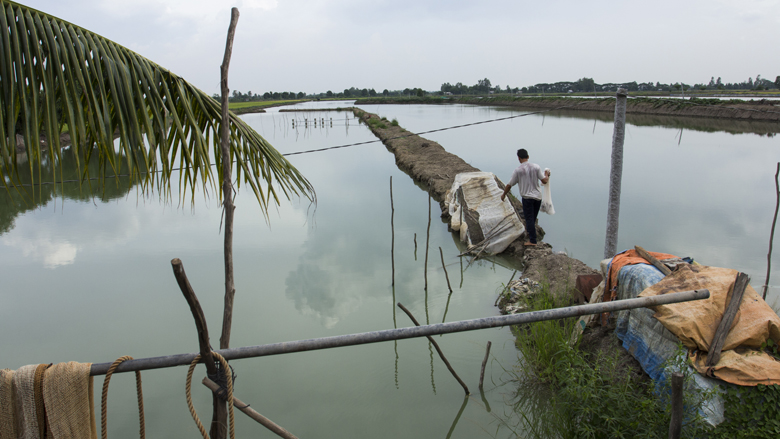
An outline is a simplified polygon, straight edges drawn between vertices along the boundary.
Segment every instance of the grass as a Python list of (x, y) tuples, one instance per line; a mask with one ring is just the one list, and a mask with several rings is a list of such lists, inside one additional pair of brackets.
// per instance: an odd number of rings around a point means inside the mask
[(293, 104), (306, 101), (307, 100), (301, 99), (297, 99), (293, 100), (282, 100), (262, 101), (240, 102), (229, 103), (229, 109), (234, 111), (236, 110), (259, 109), (283, 105)]
[[(520, 388), (547, 388), (550, 396), (543, 401), (536, 400), (526, 401), (526, 392), (519, 392), (516, 405), (518, 425), (513, 426), (514, 431), (521, 430), (532, 437), (575, 438), (605, 438), (610, 437), (653, 438), (667, 437), (670, 419), (670, 402), (664, 397), (669, 391), (665, 384), (658, 384), (659, 394), (654, 394), (654, 384), (632, 378), (629, 369), (619, 369), (617, 351), (614, 355), (588, 359), (578, 348), (580, 340), (570, 340), (576, 318), (539, 322), (514, 329), (517, 336), (517, 346), (521, 353), (523, 370), (517, 372), (516, 377)], [(683, 437), (701, 437), (706, 428), (698, 410), (711, 395), (700, 394), (688, 389), (686, 395), (686, 419), (683, 430)], [(551, 292), (549, 286), (543, 284), (538, 294), (526, 299), (529, 311), (565, 306), (563, 295)], [(686, 381), (691, 382), (693, 372), (685, 365), (669, 365), (687, 372)], [(532, 412), (527, 411), (529, 404), (538, 408)], [(682, 361), (688, 357), (681, 355)]]

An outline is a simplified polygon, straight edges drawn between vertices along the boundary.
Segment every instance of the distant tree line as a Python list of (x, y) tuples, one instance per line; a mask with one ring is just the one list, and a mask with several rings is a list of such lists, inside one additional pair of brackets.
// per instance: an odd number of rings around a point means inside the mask
[[(725, 83), (719, 78), (712, 77), (708, 83), (689, 84), (681, 82), (672, 83), (648, 82), (607, 83), (601, 84), (596, 83), (593, 78), (584, 77), (575, 81), (564, 81), (553, 83), (540, 83), (522, 88), (516, 87), (493, 85), (488, 78), (478, 80), (476, 84), (469, 86), (459, 82), (453, 85), (448, 82), (443, 83), (438, 91), (431, 92), (418, 88), (406, 88), (402, 90), (383, 90), (380, 96), (391, 97), (421, 97), (427, 95), (482, 95), (502, 93), (507, 94), (533, 93), (537, 94), (552, 93), (591, 93), (613, 91), (623, 87), (629, 91), (652, 91), (675, 92), (694, 90), (704, 91), (733, 90), (757, 90), (780, 89), (780, 75), (773, 82), (756, 74), (755, 80), (751, 77), (741, 82)], [(303, 92), (266, 92), (261, 95), (250, 92), (244, 93), (234, 90), (229, 98), (230, 102), (245, 102), (265, 100), (279, 100), (313, 98), (354, 98), (375, 97), (380, 95), (375, 89), (351, 87), (340, 92), (328, 91), (324, 93), (307, 94)], [(214, 99), (220, 100), (219, 94), (213, 94)]]

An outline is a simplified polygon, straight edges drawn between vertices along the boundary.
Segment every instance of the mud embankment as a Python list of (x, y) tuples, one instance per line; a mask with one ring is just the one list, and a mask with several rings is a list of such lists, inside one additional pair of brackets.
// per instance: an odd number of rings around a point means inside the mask
[[(433, 198), (440, 203), (442, 218), (449, 219), (448, 210), (444, 202), (445, 194), (451, 187), (458, 173), (480, 171), (457, 156), (446, 151), (440, 144), (416, 135), (377, 116), (359, 109), (353, 109), (354, 114), (381, 140), (389, 151), (394, 154), (397, 166), (419, 184), (427, 187)], [(554, 254), (550, 245), (543, 243), (533, 248), (522, 246), (522, 240), (517, 240), (504, 251), (501, 256), (514, 261), (520, 266), (524, 266), (523, 276), (538, 282), (545, 281), (550, 283), (551, 287), (567, 292), (575, 286), (576, 277), (581, 274), (594, 274), (599, 273), (576, 259), (571, 258), (563, 254)], [(512, 203), (523, 223), (522, 206), (518, 200), (512, 199)], [(544, 231), (538, 227), (539, 236), (544, 237)]]
[[(702, 98), (676, 99), (629, 97), (627, 104), (627, 114), (679, 116), (739, 120), (780, 122), (780, 102), (764, 99), (749, 101), (709, 99)], [(547, 110), (558, 109), (570, 111), (593, 111), (614, 113), (615, 97), (595, 98), (555, 97), (500, 97), (431, 97), (395, 99), (385, 98), (358, 100), (357, 104), (363, 105), (374, 104), (465, 104), (487, 106), (501, 106), (529, 110)]]

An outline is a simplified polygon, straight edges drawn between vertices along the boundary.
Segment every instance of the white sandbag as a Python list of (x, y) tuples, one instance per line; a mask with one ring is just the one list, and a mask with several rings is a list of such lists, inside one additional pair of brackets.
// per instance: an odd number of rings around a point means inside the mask
[(502, 252), (525, 231), (524, 227), (517, 216), (508, 198), (502, 202), (500, 198), (503, 191), (499, 188), (494, 174), (487, 172), (458, 173), (451, 188), (445, 196), (451, 218), (450, 226), (453, 231), (459, 231), (461, 241), (468, 243), (470, 251), (474, 253), (495, 254)]
[[(547, 184), (541, 185), (543, 186), (542, 191), (542, 201), (540, 211), (546, 213), (550, 215), (554, 215), (555, 213), (554, 207), (552, 202), (551, 197), (550, 181), (548, 180)], [(545, 174), (549, 169), (550, 168), (545, 168)]]

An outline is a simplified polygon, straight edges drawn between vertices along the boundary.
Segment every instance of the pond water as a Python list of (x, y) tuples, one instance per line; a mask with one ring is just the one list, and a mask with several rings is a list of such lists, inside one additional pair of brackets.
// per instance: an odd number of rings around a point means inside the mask
[[(237, 294), (231, 345), (237, 347), (411, 326), (409, 319), (393, 305), (402, 302), (422, 322), (454, 321), (496, 315), (496, 291), (511, 278), (514, 269), (486, 259), (469, 265), (458, 258), (459, 247), (438, 216), (437, 202), (432, 202), (427, 293), (424, 289), (425, 249), (429, 202), (427, 193), (395, 167), (394, 157), (379, 142), (324, 152), (290, 156), (290, 160), (313, 183), (319, 199), (316, 209), (299, 199), (271, 209), (267, 223), (250, 190), (241, 191), (236, 200), (234, 257)], [(220, 208), (213, 195), (179, 206), (108, 185), (103, 199), (79, 195), (75, 188), (67, 189), (64, 200), (49, 193), (39, 205), (22, 205), (0, 193), (0, 263), (4, 268), (1, 319), (3, 367), (14, 369), (26, 364), (64, 361), (107, 362), (126, 354), (137, 358), (197, 351), (194, 321), (171, 272), (170, 259), (181, 258), (210, 324), (212, 345), (218, 345), (224, 287)], [(505, 405), (516, 391), (509, 382), (518, 360), (509, 329), (503, 328), (448, 335), (435, 338), (473, 394), (468, 399), (424, 338), (231, 362), (237, 370), (236, 396), (300, 437), (508, 437), (514, 434), (503, 424), (512, 410)], [(630, 120), (627, 126), (619, 248), (645, 247), (747, 272), (756, 288), (763, 283), (775, 197), (773, 180), (779, 145), (769, 126), (730, 125), (712, 129), (695, 120)], [(548, 243), (595, 268), (603, 254), (612, 127), (609, 114), (534, 115), (424, 135), (475, 166), (507, 180), (516, 163), (515, 149), (527, 147), (533, 161), (551, 169), (556, 216), (541, 216)], [(283, 153), (372, 141), (376, 137), (345, 112), (280, 113), (274, 108), (267, 113), (244, 115), (244, 119)], [(152, 436), (199, 435), (184, 400), (185, 367), (143, 373), (147, 431)], [(526, 113), (515, 110), (460, 106), (371, 106), (363, 108), (398, 121), (410, 131), (418, 132)], [(137, 413), (132, 373), (114, 376), (109, 393), (109, 435), (114, 438), (137, 437)], [(237, 433), (241, 436), (276, 437), (238, 412)], [(392, 176), (395, 215), (395, 287), (391, 286), (390, 181)], [(200, 418), (210, 419), (210, 395), (196, 383), (192, 389)], [(487, 341), (493, 342), (483, 398), (476, 387)], [(326, 126), (292, 129), (292, 119), (326, 118)], [(350, 103), (300, 103), (301, 108), (348, 106)], [(440, 246), (454, 292), (449, 294), (439, 252)], [(778, 297), (778, 287), (771, 287), (769, 303)]]

